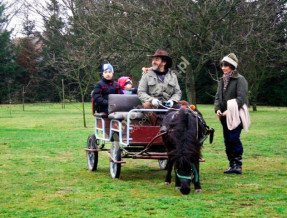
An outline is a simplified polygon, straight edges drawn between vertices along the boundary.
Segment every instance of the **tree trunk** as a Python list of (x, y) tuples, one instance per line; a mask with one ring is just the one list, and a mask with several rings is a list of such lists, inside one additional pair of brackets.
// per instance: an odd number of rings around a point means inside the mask
[(84, 102), (85, 104), (84, 100), (84, 96), (82, 94), (82, 107), (83, 121), (85, 129), (87, 126), (86, 125), (85, 112), (85, 106)]
[(25, 105), (24, 107), (25, 103), (25, 89), (23, 85), (22, 96), (22, 100), (23, 112), (25, 109)]
[(252, 92), (251, 92), (252, 94), (251, 99), (252, 101), (251, 100), (253, 111), (257, 111), (257, 101), (259, 86), (259, 81), (253, 88)]
[(197, 104), (196, 101), (196, 94), (195, 81), (195, 77), (193, 72), (191, 75), (191, 97), (192, 95), (191, 100), (191, 104), (195, 105)]
[(190, 66), (188, 66), (186, 72), (186, 79), (185, 86), (186, 90), (187, 100), (190, 104), (192, 104), (196, 105), (196, 95), (195, 82), (194, 73), (192, 71)]
[(12, 115), (12, 102), (10, 88), (10, 83), (8, 83), (9, 99), (10, 111), (10, 118)]
[(65, 100), (64, 86), (64, 81), (62, 78), (62, 109), (65, 109), (65, 105), (64, 98)]
[(253, 111), (257, 111), (257, 106), (256, 102), (253, 102), (252, 105)]

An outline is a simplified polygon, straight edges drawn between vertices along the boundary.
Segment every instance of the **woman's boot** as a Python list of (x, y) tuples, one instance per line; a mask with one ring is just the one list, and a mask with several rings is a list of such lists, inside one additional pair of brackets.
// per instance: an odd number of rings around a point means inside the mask
[(230, 174), (242, 174), (242, 155), (235, 155), (237, 156), (232, 156), (232, 158), (230, 162), (230, 168), (226, 171), (223, 173)]
[(242, 155), (237, 155), (234, 159), (234, 164), (235, 162), (234, 168), (233, 170), (235, 174), (242, 174)]
[(229, 162), (229, 169), (226, 171), (224, 171), (225, 174), (229, 174), (233, 173), (234, 165), (235, 165), (234, 158), (232, 154), (227, 154), (227, 155)]

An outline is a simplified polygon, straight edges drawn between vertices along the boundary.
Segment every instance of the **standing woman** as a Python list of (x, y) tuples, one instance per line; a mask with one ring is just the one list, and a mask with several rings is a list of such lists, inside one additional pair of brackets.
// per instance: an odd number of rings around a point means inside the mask
[(215, 112), (221, 123), (223, 128), (223, 133), (226, 152), (227, 157), (229, 161), (229, 169), (223, 173), (230, 174), (242, 174), (242, 160), (243, 148), (242, 144), (240, 140), (240, 136), (242, 128), (242, 124), (239, 119), (240, 124), (235, 128), (231, 130), (228, 128), (227, 121), (227, 101), (235, 99), (239, 110), (243, 107), (243, 105), (248, 103), (248, 85), (246, 79), (242, 75), (237, 72), (238, 60), (235, 54), (231, 53), (222, 59), (220, 65), (224, 75), (220, 80), (217, 91), (214, 104), (215, 108)]

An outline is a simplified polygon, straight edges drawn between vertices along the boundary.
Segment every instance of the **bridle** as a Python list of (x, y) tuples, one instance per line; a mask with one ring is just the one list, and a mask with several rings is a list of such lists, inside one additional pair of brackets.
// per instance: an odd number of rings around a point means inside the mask
[(198, 182), (199, 178), (199, 176), (196, 168), (194, 164), (193, 165), (191, 171), (191, 175), (189, 176), (184, 176), (179, 174), (177, 168), (176, 170), (176, 174), (179, 179), (193, 180), (191, 179), (195, 178), (195, 182)]

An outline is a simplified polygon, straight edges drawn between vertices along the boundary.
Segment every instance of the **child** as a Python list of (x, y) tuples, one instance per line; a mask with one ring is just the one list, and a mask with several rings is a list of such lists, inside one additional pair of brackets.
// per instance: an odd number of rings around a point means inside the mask
[(102, 74), (101, 72), (102, 79), (96, 84), (94, 89), (92, 93), (92, 96), (95, 103), (97, 113), (98, 112), (99, 113), (103, 112), (108, 113), (108, 95), (111, 94), (123, 94), (123, 92), (122, 92), (119, 84), (113, 80), (114, 72), (114, 70), (111, 64), (107, 63), (102, 65)]
[(152, 67), (148, 68), (147, 67), (143, 67), (142, 70), (142, 75), (143, 75), (148, 71), (152, 69)]
[(118, 80), (118, 82), (124, 94), (137, 94), (137, 89), (133, 88), (132, 83), (132, 81), (130, 77), (120, 77)]

